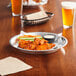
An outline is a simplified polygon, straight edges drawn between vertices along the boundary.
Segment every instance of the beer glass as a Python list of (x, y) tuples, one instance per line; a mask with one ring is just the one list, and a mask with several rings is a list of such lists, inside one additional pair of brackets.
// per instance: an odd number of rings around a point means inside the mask
[(12, 14), (13, 16), (17, 16), (21, 15), (22, 10), (22, 6), (23, 0), (11, 0), (12, 8)]
[(69, 28), (73, 26), (74, 21), (74, 17), (75, 13), (74, 10), (76, 3), (67, 1), (64, 1), (60, 4), (62, 4), (62, 12), (63, 24), (64, 29), (65, 28)]

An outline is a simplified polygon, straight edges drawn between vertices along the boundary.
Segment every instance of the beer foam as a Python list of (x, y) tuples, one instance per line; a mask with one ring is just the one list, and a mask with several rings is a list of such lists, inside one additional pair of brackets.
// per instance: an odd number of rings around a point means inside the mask
[(61, 3), (62, 7), (66, 9), (74, 9), (72, 8), (76, 9), (76, 2), (64, 1), (62, 2)]

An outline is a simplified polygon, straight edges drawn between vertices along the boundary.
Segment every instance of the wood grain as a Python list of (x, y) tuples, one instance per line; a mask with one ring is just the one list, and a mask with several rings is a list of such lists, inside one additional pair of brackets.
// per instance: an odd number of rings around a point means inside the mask
[[(32, 66), (33, 66), (33, 68), (29, 70), (13, 74), (7, 76), (76, 76), (76, 34), (75, 36), (76, 30), (75, 32), (76, 28), (76, 20), (75, 23), (74, 28), (67, 29), (63, 29), (62, 20), (61, 6), (60, 2), (64, 0), (49, 0), (47, 4), (43, 6), (45, 11), (47, 11), (51, 12), (55, 14), (53, 18), (49, 21), (46, 23), (41, 25), (29, 26), (25, 26), (24, 29), (25, 32), (48, 32), (59, 33), (63, 32), (63, 36), (64, 36), (68, 39), (68, 43), (65, 47), (60, 49), (56, 52), (51, 54), (45, 55), (35, 55), (27, 54), (23, 53), (16, 49), (10, 46), (9, 43), (10, 38), (15, 35), (20, 33), (21, 27), (21, 22), (20, 17), (12, 17), (11, 13), (11, 9), (9, 8), (7, 8), (7, 6), (9, 2), (9, 0), (0, 0), (0, 59), (10, 56), (12, 56), (20, 59), (26, 63)], [(39, 7), (32, 7), (34, 8), (30, 7), (26, 8), (27, 7), (23, 7), (25, 8), (25, 12), (28, 13), (35, 12), (40, 10)], [(76, 1), (76, 0), (72, 0), (72, 1)], [(30, 8), (31, 9), (27, 9), (29, 8)], [(69, 1), (71, 0), (67, 0)]]

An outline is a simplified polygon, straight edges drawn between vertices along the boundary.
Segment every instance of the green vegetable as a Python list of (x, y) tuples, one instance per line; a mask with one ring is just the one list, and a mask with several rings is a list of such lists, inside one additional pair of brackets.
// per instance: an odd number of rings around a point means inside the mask
[(27, 41), (35, 41), (33, 40), (24, 40)]
[(28, 40), (33, 40), (33, 42), (35, 38), (43, 39), (41, 38), (43, 37), (30, 37), (24, 38), (20, 37), (17, 39)]

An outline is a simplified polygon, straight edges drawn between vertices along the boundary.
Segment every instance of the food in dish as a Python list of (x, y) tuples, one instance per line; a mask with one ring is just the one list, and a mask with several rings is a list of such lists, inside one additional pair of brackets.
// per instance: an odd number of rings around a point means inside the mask
[(18, 43), (18, 46), (21, 48), (31, 50), (47, 50), (52, 48), (56, 45), (52, 43), (48, 43), (48, 41), (43, 38), (43, 37), (39, 35), (35, 36), (29, 35), (23, 35), (25, 36), (20, 36), (16, 39), (16, 43)]
[(44, 39), (49, 41), (51, 43), (55, 41), (56, 36), (52, 34), (47, 34), (43, 36)]
[(42, 1), (40, 0), (32, 0), (38, 3)]

